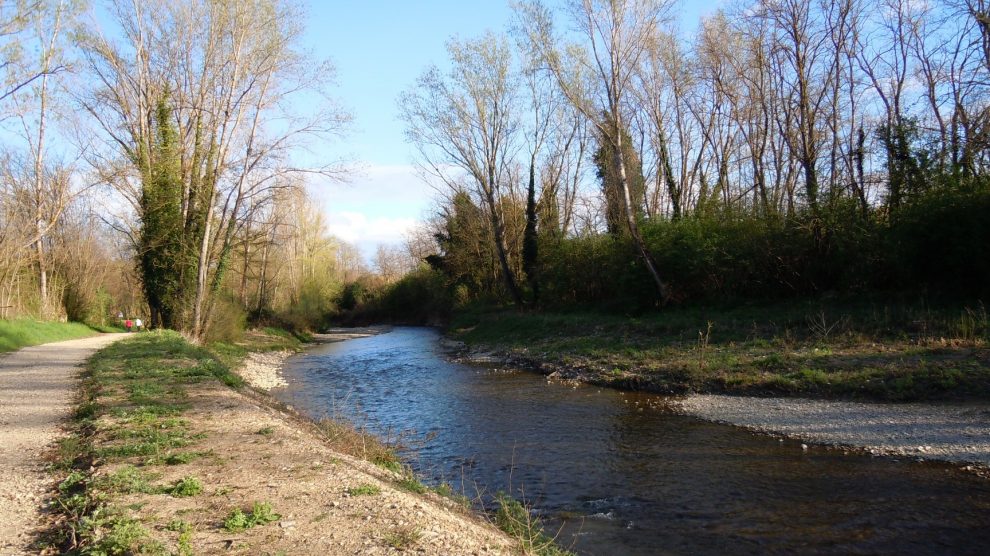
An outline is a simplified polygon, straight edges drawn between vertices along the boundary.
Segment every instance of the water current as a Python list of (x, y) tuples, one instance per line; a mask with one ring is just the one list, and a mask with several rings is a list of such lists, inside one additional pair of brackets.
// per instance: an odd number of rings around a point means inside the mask
[(800, 444), (676, 414), (657, 396), (546, 382), (542, 376), (517, 370), (452, 363), (441, 348), (436, 330), (417, 328), (398, 328), (378, 336), (323, 345), (291, 359), (284, 372), (289, 385), (274, 395), (312, 417), (344, 416), (384, 437), (399, 438), (409, 447), (401, 454), (428, 483), (446, 482), (472, 498), (502, 490), (524, 499), (545, 522), (545, 531), (563, 546), (580, 554), (763, 554), (767, 553), (906, 554), (990, 554), (990, 482), (949, 466), (857, 454), (819, 447), (803, 450)]

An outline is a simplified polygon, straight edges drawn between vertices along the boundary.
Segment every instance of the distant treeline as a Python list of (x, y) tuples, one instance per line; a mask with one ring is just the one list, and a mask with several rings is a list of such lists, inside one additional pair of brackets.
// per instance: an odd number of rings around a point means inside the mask
[(523, 1), (510, 33), (449, 42), (450, 70), (428, 69), (400, 100), (408, 137), (446, 195), (437, 214), (410, 240), (411, 251), (430, 265), (381, 291), (353, 285), (343, 307), (362, 307), (380, 316), (411, 309), (416, 313), (480, 301), (538, 307), (591, 307), (633, 311), (697, 301), (885, 291), (979, 298), (990, 291), (990, 59), (990, 6), (974, 1), (913, 2), (906, 0), (757, 0), (706, 17), (690, 40), (677, 35), (669, 17), (677, 3), (658, 0), (632, 0), (625, 2), (563, 2), (567, 7)]

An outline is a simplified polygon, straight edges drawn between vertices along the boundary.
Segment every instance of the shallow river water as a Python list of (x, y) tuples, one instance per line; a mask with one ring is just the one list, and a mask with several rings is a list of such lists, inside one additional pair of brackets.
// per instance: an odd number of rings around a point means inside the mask
[(557, 535), (559, 544), (580, 554), (816, 553), (867, 554), (990, 554), (990, 482), (944, 465), (849, 454), (826, 448), (803, 450), (800, 443), (752, 434), (738, 428), (705, 422), (663, 409), (661, 397), (591, 387), (550, 384), (538, 374), (449, 363), (439, 345), (437, 331), (419, 328), (397, 328), (388, 334), (320, 346), (290, 360), (283, 372), (290, 386), (273, 394), (312, 417), (343, 415), (385, 437), (400, 435), (409, 448), (403, 455), (428, 482), (446, 481), (469, 496), (503, 490), (527, 501), (543, 518), (549, 535)]

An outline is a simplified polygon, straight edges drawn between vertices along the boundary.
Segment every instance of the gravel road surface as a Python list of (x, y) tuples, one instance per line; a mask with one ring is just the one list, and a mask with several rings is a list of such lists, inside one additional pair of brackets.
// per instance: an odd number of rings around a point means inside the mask
[(39, 524), (46, 488), (47, 476), (42, 458), (45, 452), (60, 435), (60, 426), (70, 415), (79, 368), (93, 352), (121, 338), (127, 334), (107, 334), (99, 336), (35, 346), (0, 356), (0, 555), (33, 553), (28, 547)]

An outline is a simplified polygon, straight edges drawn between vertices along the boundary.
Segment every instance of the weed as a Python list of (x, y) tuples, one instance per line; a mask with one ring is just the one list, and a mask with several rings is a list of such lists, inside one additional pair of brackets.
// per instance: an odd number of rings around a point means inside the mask
[(185, 477), (179, 480), (166, 490), (167, 493), (174, 497), (188, 497), (197, 495), (201, 493), (203, 488), (201, 483), (196, 477)]
[(427, 487), (415, 477), (411, 475), (407, 475), (398, 481), (397, 485), (405, 490), (415, 493), (420, 494), (427, 492)]
[(255, 502), (252, 507), (251, 511), (246, 513), (240, 508), (233, 509), (224, 522), (224, 528), (230, 532), (239, 532), (260, 525), (264, 525), (278, 520), (281, 516), (275, 513), (271, 505), (266, 502)]
[(162, 461), (167, 465), (177, 465), (189, 463), (200, 456), (200, 453), (190, 452), (180, 452), (166, 455)]
[(356, 487), (350, 487), (344, 490), (349, 496), (377, 495), (381, 492), (380, 487), (369, 484), (362, 484)]
[(142, 471), (131, 465), (126, 465), (98, 481), (98, 486), (111, 491), (123, 494), (146, 493), (151, 494), (159, 492), (161, 490), (150, 482), (155, 478), (147, 473)]
[(558, 547), (553, 539), (546, 536), (543, 532), (540, 520), (532, 514), (522, 503), (503, 492), (499, 492), (496, 496), (497, 509), (494, 518), (496, 525), (506, 533), (520, 541), (524, 550), (528, 553), (544, 556), (562, 556), (572, 554)]
[(191, 525), (183, 520), (179, 519), (173, 519), (167, 524), (166, 529), (170, 531), (177, 532), (184, 532), (188, 531), (192, 529)]
[(383, 539), (386, 544), (398, 550), (403, 550), (411, 547), (417, 544), (422, 537), (422, 533), (418, 528), (412, 527), (404, 527), (385, 534)]
[(275, 433), (275, 429), (270, 426), (259, 429), (256, 433), (256, 434), (266, 436), (270, 436)]

